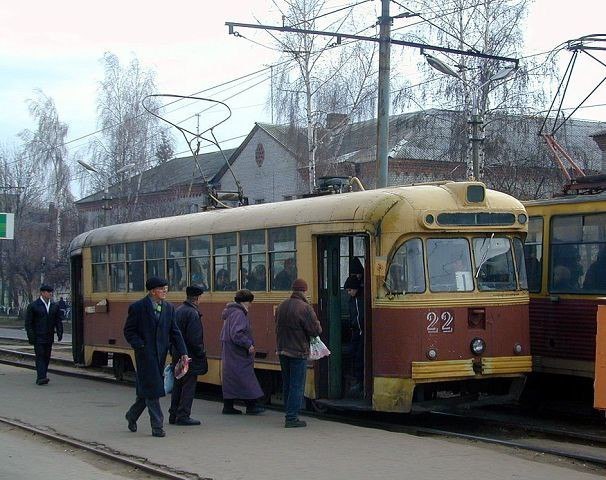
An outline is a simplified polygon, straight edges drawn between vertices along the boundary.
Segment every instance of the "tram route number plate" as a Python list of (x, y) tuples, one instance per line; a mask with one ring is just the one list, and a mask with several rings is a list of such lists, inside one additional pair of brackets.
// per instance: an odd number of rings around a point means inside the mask
[(454, 329), (454, 315), (450, 311), (446, 311), (440, 312), (431, 311), (426, 314), (427, 326), (427, 333), (453, 333)]

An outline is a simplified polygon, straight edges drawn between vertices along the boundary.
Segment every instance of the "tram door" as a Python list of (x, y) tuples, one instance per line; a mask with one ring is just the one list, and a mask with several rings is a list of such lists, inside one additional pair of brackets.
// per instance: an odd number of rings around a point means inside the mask
[(74, 362), (80, 364), (84, 364), (84, 337), (83, 327), (84, 317), (83, 288), (83, 278), (82, 255), (72, 255), (70, 259), (71, 269), (71, 310), (72, 332), (72, 351)]
[[(358, 385), (358, 391), (353, 391), (356, 379), (353, 342), (349, 314), (349, 296), (343, 287), (346, 280), (353, 270), (358, 271), (365, 269), (368, 249), (368, 237), (364, 235), (343, 235), (339, 236), (318, 236), (319, 288), (318, 314), (323, 330), (322, 336), (331, 352), (330, 357), (318, 361), (318, 391), (320, 398), (335, 399), (362, 399), (365, 395), (364, 383)], [(359, 375), (365, 376), (364, 343), (359, 361), (364, 363), (357, 366)], [(364, 286), (364, 278), (359, 280)]]

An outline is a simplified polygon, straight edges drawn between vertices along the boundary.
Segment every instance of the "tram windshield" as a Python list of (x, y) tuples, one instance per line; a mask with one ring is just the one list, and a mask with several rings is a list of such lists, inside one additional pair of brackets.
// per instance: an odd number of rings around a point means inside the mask
[(471, 292), (476, 288), (481, 291), (509, 291), (528, 287), (522, 242), (517, 237), (512, 241), (507, 237), (493, 237), (477, 237), (470, 240), (466, 238), (431, 238), (424, 240), (417, 238), (408, 240), (401, 245), (392, 258), (385, 281), (385, 288), (392, 293), (423, 293), (426, 289), (425, 271), (423, 259), (425, 253), (427, 261), (429, 291), (434, 292)]

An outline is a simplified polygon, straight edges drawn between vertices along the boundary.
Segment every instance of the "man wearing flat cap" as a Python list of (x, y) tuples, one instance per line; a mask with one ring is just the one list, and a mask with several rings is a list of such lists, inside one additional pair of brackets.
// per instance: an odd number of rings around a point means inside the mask
[(54, 288), (44, 283), (40, 288), (40, 297), (28, 305), (25, 316), (25, 327), (29, 343), (34, 346), (37, 377), (36, 385), (45, 385), (49, 383), (47, 376), (48, 365), (50, 361), (55, 332), (56, 332), (58, 341), (62, 341), (63, 331), (63, 313), (57, 304), (52, 301)]
[(174, 307), (169, 303), (165, 301), (168, 289), (166, 280), (158, 277), (151, 277), (146, 281), (147, 296), (129, 306), (127, 319), (124, 328), (124, 337), (134, 350), (136, 362), (136, 400), (126, 414), (129, 430), (133, 432), (137, 431), (137, 420), (147, 406), (154, 437), (164, 437), (163, 418), (159, 398), (165, 395), (163, 373), (170, 344), (185, 363), (189, 361), (185, 344), (176, 323)]
[[(185, 342), (190, 359), (189, 370), (183, 377), (175, 380), (171, 398), (171, 405), (169, 411), (169, 423), (186, 426), (200, 425), (200, 421), (190, 417), (197, 381), (197, 376), (207, 373), (208, 365), (205, 351), (202, 320), (202, 315), (198, 307), (198, 303), (204, 290), (201, 286), (193, 285), (186, 288), (186, 299), (176, 310), (176, 322)], [(177, 363), (178, 357), (173, 351), (173, 366)]]

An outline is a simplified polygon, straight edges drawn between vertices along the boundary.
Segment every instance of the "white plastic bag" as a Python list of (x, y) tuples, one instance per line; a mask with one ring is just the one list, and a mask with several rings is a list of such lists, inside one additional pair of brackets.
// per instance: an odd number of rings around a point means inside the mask
[(330, 355), (330, 351), (318, 336), (311, 338), (310, 343), (310, 351), (309, 360), (318, 360), (329, 355)]
[(165, 366), (164, 373), (164, 386), (165, 394), (168, 394), (172, 392), (174, 384), (174, 374), (173, 365), (169, 364)]

